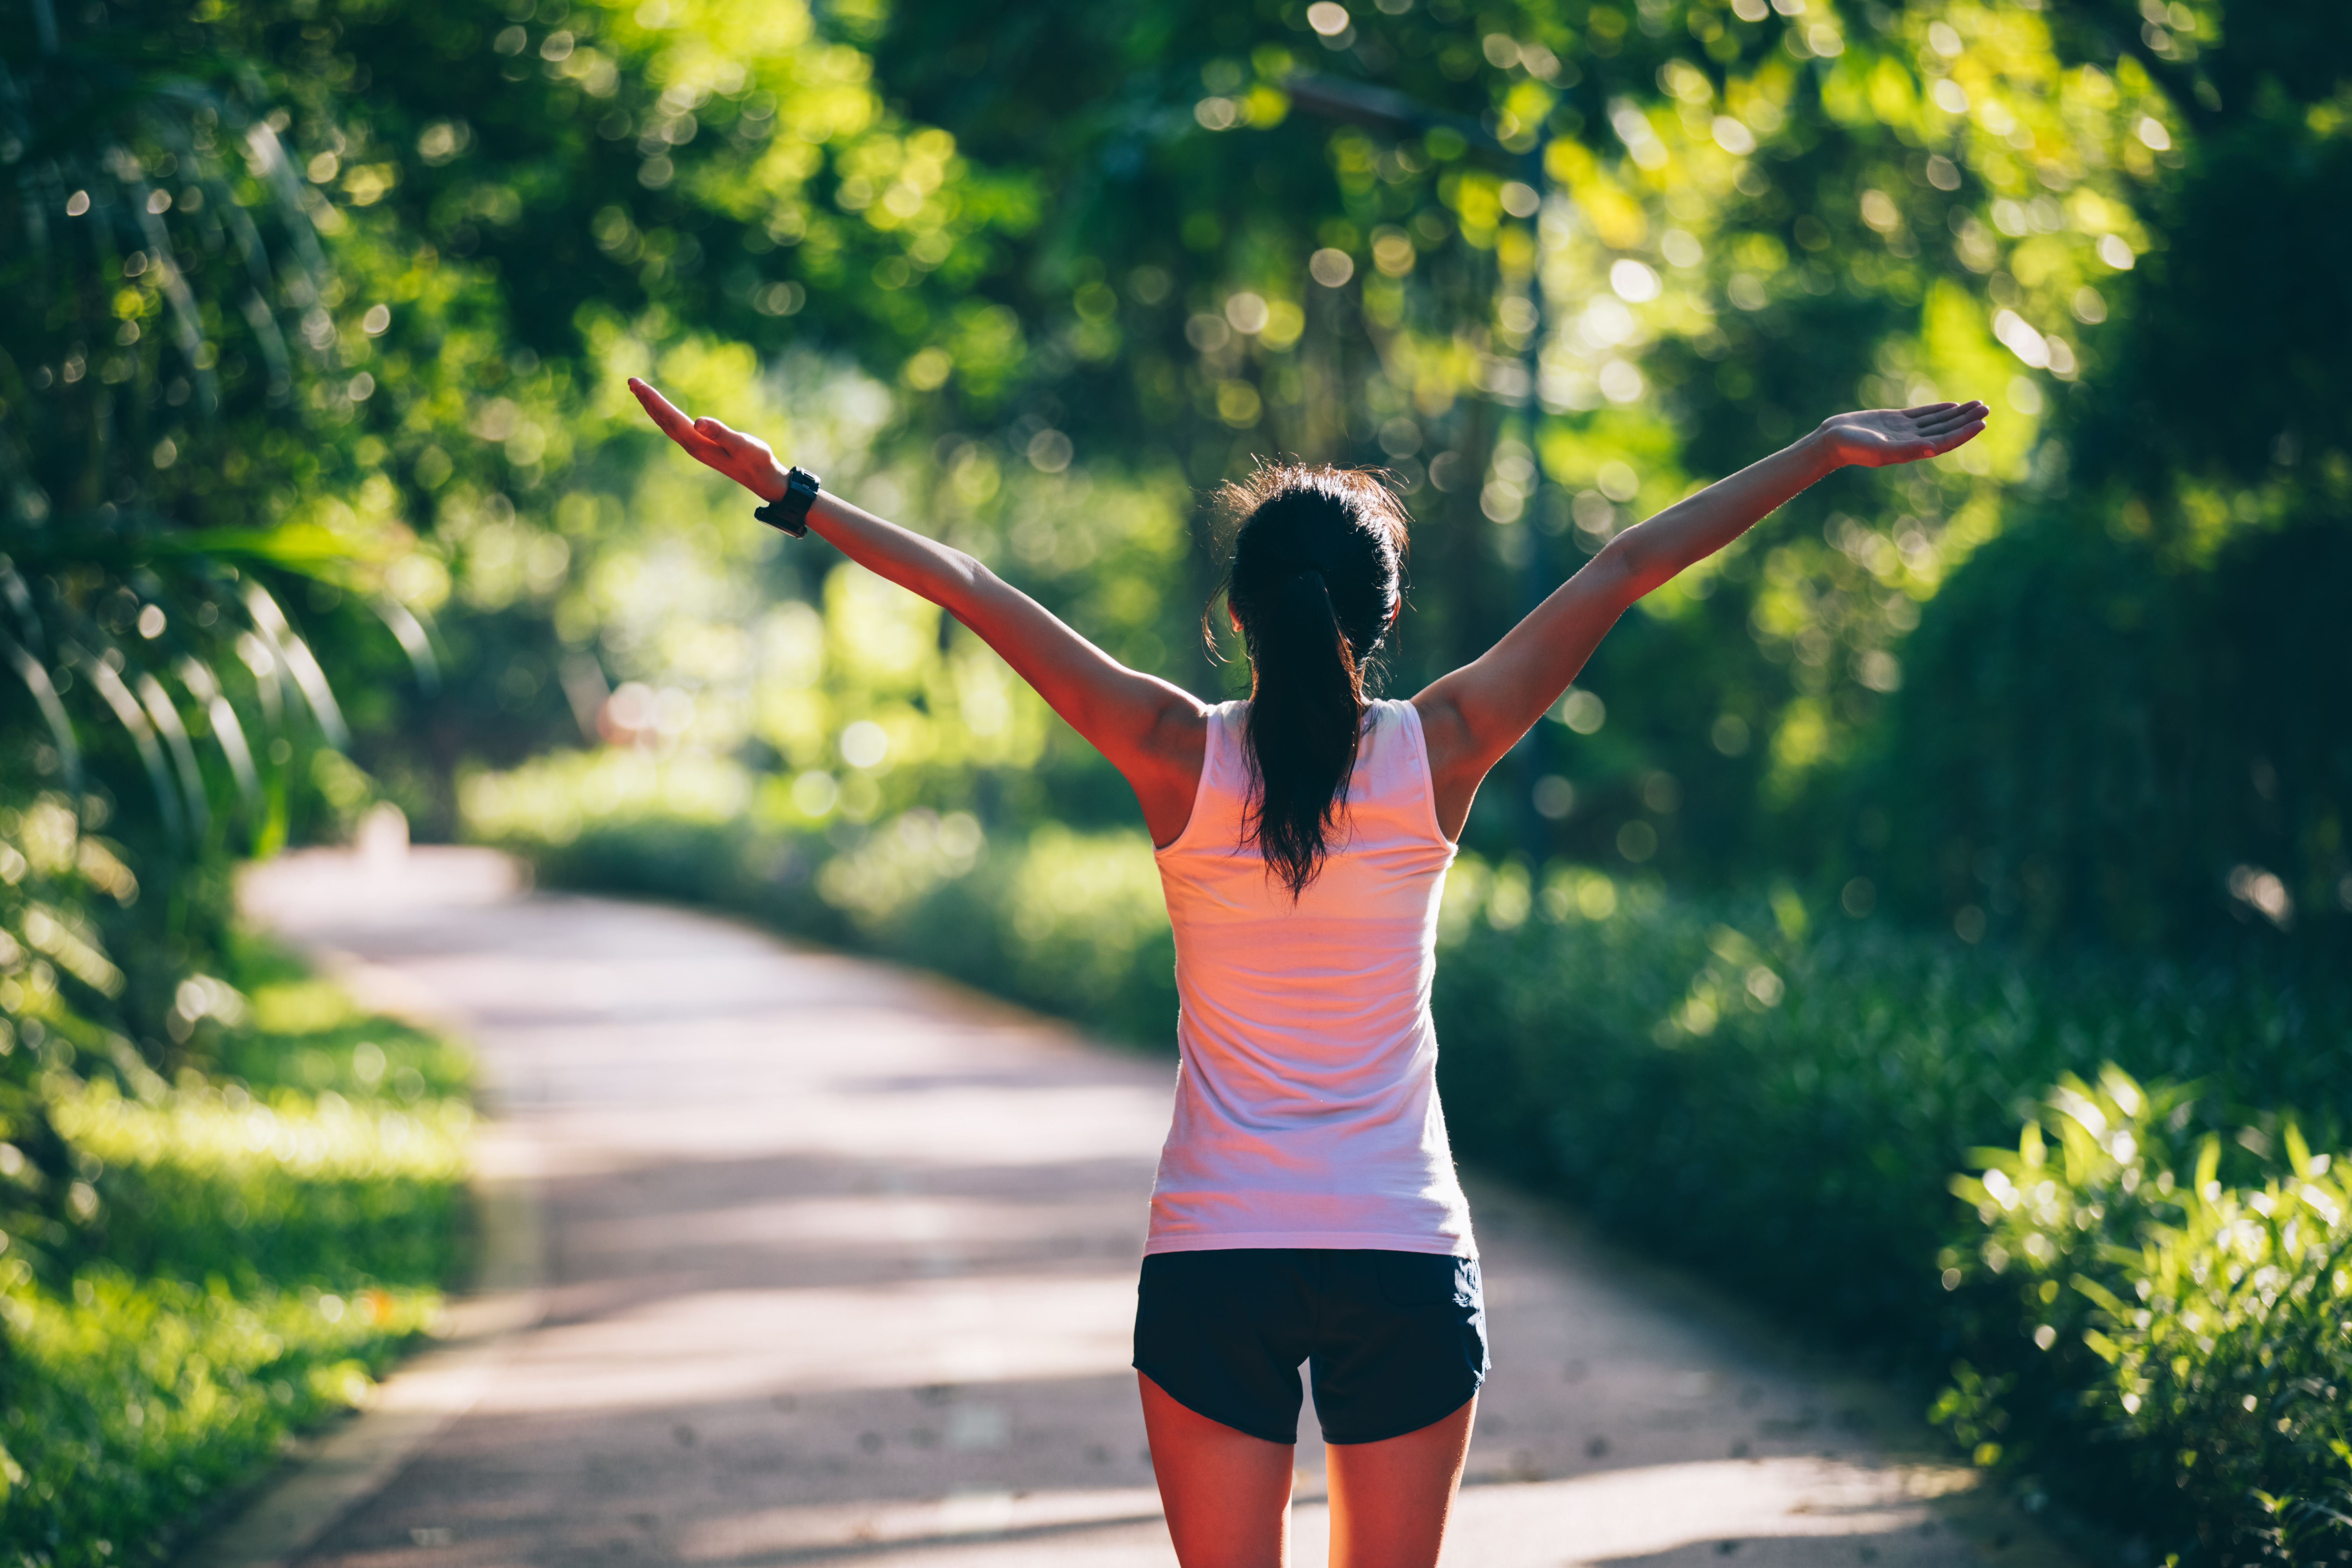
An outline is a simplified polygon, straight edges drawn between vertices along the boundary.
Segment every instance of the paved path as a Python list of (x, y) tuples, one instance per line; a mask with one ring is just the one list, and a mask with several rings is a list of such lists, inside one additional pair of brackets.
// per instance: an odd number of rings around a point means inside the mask
[[(1090, 1047), (1064, 1028), (887, 966), (799, 948), (703, 914), (589, 898), (514, 895), (498, 860), (470, 851), (422, 851), (367, 872), (329, 857), (293, 857), (257, 877), (247, 898), (263, 918), (333, 954), (377, 997), (437, 1010), (478, 1042), (491, 1110), (538, 1174), (545, 1241), (544, 1316), (506, 1340), (468, 1406), (299, 1560), (320, 1567), (546, 1564), (1171, 1565), (1127, 1357), (1147, 1194), (1171, 1100), (1171, 1063)], [(1497, 1367), (1484, 1405), (1447, 1564), (1863, 1564), (1925, 1568), (2061, 1561), (1946, 1464), (1893, 1457), (1912, 1434), (1870, 1397), (1789, 1361), (1699, 1292), (1596, 1248), (1534, 1204), (1475, 1185)], [(1322, 1563), (1321, 1450), (1302, 1443), (1296, 1560)]]

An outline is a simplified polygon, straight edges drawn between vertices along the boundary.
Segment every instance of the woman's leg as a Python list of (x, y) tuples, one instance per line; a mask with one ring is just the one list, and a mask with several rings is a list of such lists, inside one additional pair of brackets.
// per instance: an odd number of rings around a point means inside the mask
[(1434, 1568), (1465, 1463), (1476, 1405), (1475, 1395), (1450, 1415), (1415, 1431), (1380, 1442), (1328, 1445), (1326, 1453), (1330, 1507), (1330, 1568)]
[[(1253, 1436), (1193, 1412), (1160, 1389), (1149, 1376), (1138, 1374), (1154, 1470), (1174, 1547), (1181, 1568), (1287, 1568), (1290, 1500), (1295, 1447)], [(1417, 1432), (1394, 1441), (1408, 1444), (1423, 1436)]]

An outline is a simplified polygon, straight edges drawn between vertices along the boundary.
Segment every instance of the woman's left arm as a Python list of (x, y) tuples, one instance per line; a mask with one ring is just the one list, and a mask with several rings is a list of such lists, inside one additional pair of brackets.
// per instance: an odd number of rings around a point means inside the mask
[(1457, 834), (1480, 781), (1570, 685), (1605, 633), (1630, 605), (1697, 561), (1720, 550), (1784, 502), (1840, 467), (1906, 464), (1952, 450), (1984, 429), (1987, 405), (1973, 402), (1839, 415), (1790, 446), (1693, 495), (1619, 535), (1484, 655), (1432, 684), (1413, 699), (1426, 733), (1441, 824)]

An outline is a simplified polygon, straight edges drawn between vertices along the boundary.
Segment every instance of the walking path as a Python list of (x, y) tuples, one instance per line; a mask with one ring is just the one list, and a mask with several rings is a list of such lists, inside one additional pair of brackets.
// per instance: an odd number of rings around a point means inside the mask
[[(1171, 1063), (1093, 1047), (1063, 1027), (884, 964), (794, 947), (735, 923), (666, 907), (515, 891), (507, 864), (480, 851), (423, 850), (371, 864), (320, 853), (287, 858), (249, 880), (248, 907), (338, 964), (373, 1001), (433, 1012), (470, 1035), (480, 1053), (499, 1158), (534, 1173), (543, 1261), (529, 1321), (457, 1365), (444, 1359), (394, 1383), (341, 1445), (375, 1440), (372, 1490), (294, 1560), (315, 1568), (623, 1563), (882, 1568), (1171, 1564), (1127, 1355), (1134, 1278), (1154, 1161), (1170, 1106)], [(1465, 1566), (1879, 1563), (1890, 1568), (2063, 1563), (2064, 1559), (1929, 1449), (1886, 1402), (1796, 1363), (1700, 1291), (1612, 1256), (1532, 1202), (1474, 1183), (1496, 1359), (1445, 1562)], [(1320, 1447), (1301, 1443), (1296, 1561), (1323, 1563)]]

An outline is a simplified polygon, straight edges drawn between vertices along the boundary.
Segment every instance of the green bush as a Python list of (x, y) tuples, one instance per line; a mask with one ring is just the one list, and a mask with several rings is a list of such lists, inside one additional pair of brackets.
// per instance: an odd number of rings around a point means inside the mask
[[(2346, 1436), (2338, 1394), (2352, 1367), (2343, 1321), (2342, 1192), (2264, 1104), (2296, 1103), (2333, 1137), (2347, 1100), (2344, 1002), (2248, 970), (2204, 974), (2148, 965), (2039, 964), (1839, 917), (1820, 931), (1794, 900), (1706, 910), (1563, 871), (1535, 896), (1465, 866), (1454, 944), (1440, 967), (1437, 999), (1448, 1119), (1463, 1154), (1561, 1192), (1622, 1235), (1720, 1277), (1813, 1334), (1874, 1346), (1907, 1376), (1951, 1372), (1937, 1415), (1975, 1454), (2165, 1553), (2210, 1563), (2340, 1562)], [(2049, 1191), (2021, 1169), (2041, 1146), (2031, 1132), (2004, 1178), (2032, 1199), (2013, 1211), (1976, 1183), (1954, 1204), (1948, 1173), (2039, 1106), (2067, 1121), (2065, 1176)], [(2115, 1061), (2147, 1076), (2201, 1079), (2199, 1089), (2139, 1092)], [(2112, 1169), (2096, 1170), (2083, 1148), (2094, 1123), (2106, 1128)], [(2263, 1150), (2284, 1150), (2287, 1171), (2265, 1176)], [(2190, 1197), (2157, 1166), (2194, 1173)], [(2031, 1226), (1976, 1244), (1983, 1226)], [(2072, 1301), (2077, 1321), (2053, 1319), (2053, 1300)]]
[[(172, 1084), (130, 1059), (84, 1061), (50, 1041), (41, 1091), (72, 1183), (61, 1204), (79, 1221), (69, 1250), (0, 1250), (0, 1310), (10, 1354), (0, 1374), (6, 1409), (0, 1446), (0, 1564), (74, 1568), (165, 1562), (184, 1527), (272, 1458), (289, 1434), (365, 1401), (374, 1377), (430, 1327), (463, 1244), (468, 1064), (450, 1042), (354, 1008), (347, 997), (278, 954), (243, 943), (232, 970), (243, 985), (196, 976), (180, 1011), (190, 1064)], [(0, 1143), (0, 1173), (19, 1186), (46, 1180), (16, 1145)]]
[(2352, 689), (2339, 676), (2352, 657), (2352, 618), (2341, 614), (2342, 584), (2352, 578), (2352, 538), (2336, 510), (2297, 525), (2244, 530), (2191, 571), (2170, 551), (2094, 531), (2077, 519), (2053, 515), (2021, 526), (1979, 552), (1932, 603), (1906, 652), (1907, 677), (1852, 785), (1863, 806), (1852, 815), (1878, 842), (1855, 855), (1890, 905), (1940, 924), (1956, 919), (1999, 935), (2065, 945), (2081, 940), (2157, 952), (2298, 950), (2315, 965), (2340, 967), (2352, 945), (2352, 869), (2344, 834), (2352, 811)]
[(2340, 1051), (2347, 1005), (2252, 970), (2208, 973), (2142, 964), (2024, 965), (2009, 955), (1805, 909), (1791, 897), (1704, 906), (1632, 888), (1579, 903), (1575, 891), (1609, 887), (1592, 872), (1557, 872), (1531, 901), (1516, 872), (1480, 891), (1481, 868), (1464, 861), (1450, 894), (1465, 914), (1439, 969), (1435, 996), (1447, 1116), (1464, 1155), (1562, 1192), (1606, 1224), (1685, 1261), (1735, 1278), (1740, 1289), (1842, 1340), (1865, 1339), (1903, 1355), (1934, 1352), (1948, 1335), (1931, 1260), (1956, 1219), (1946, 1180), (1976, 1146), (2008, 1141), (2020, 1119), (2063, 1073), (2093, 1074), (2111, 1060), (2145, 1078), (2205, 1080), (2198, 1114), (2231, 1129), (2274, 1103), (2295, 1105), (2331, 1139), (2352, 1084)]
[(2026, 1124), (2016, 1149), (1979, 1151), (1980, 1174), (1953, 1181), (1981, 1226), (1974, 1243), (1947, 1248), (1944, 1278), (1971, 1330), (1968, 1352), (1933, 1413), (1982, 1462), (2047, 1474), (2078, 1498), (2130, 1497), (2143, 1511), (2133, 1528), (2140, 1539), (2205, 1563), (2342, 1563), (2352, 1553), (2352, 1191), (2329, 1154), (2314, 1155), (2293, 1122), (2276, 1138), (2241, 1135), (2263, 1165), (2260, 1185), (2224, 1185), (2221, 1138), (2193, 1131), (2193, 1090), (2140, 1084), (2111, 1068), (2094, 1086), (2070, 1075), (2062, 1079)]

